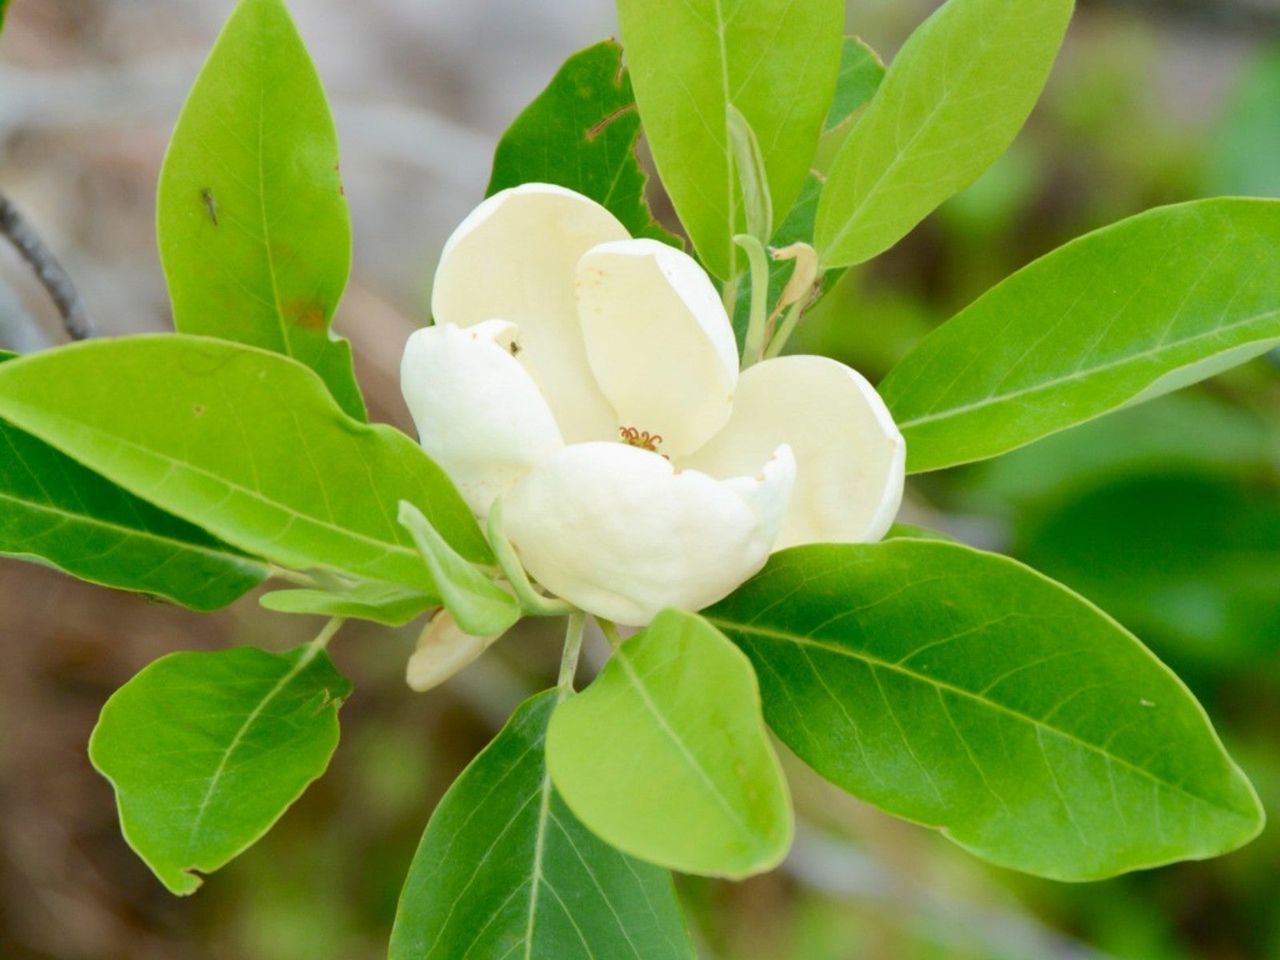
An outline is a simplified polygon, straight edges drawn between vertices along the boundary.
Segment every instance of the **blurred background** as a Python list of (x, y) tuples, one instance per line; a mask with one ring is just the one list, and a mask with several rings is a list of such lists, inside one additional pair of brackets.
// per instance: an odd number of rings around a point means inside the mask
[[(435, 800), (518, 702), (551, 677), (559, 639), (533, 629), (497, 646), (474, 667), (426, 697), (409, 693), (401, 678), (414, 633), (350, 625), (332, 649), (357, 689), (342, 713), (344, 738), (330, 770), (265, 839), (185, 900), (172, 899), (120, 839), (110, 787), (90, 769), (84, 745), (104, 699), (150, 660), (169, 651), (254, 643), (278, 650), (310, 638), (319, 624), (259, 610), (253, 595), (212, 617), (77, 583), (54, 572), (0, 558), (0, 956), (8, 960), (362, 960), (383, 957), (401, 879)], [(909, 493), (909, 518), (984, 547), (1006, 550), (1084, 592), (1134, 630), (1198, 693), (1276, 821), (1280, 808), (1280, 365), (1274, 355), (1203, 385), (975, 467), (915, 479)], [(1084, 0), (1045, 98), (1010, 154), (891, 253), (847, 276), (804, 326), (792, 349), (829, 353), (879, 378), (920, 336), (1009, 272), (1074, 236), (1158, 204), (1217, 194), (1280, 195), (1280, 0)], [(795, 852), (779, 872), (745, 883), (681, 882), (691, 925), (706, 960), (1067, 960), (1265, 960), (1280, 957), (1280, 829), (1234, 855), (1089, 885), (1056, 885), (985, 866), (930, 832), (888, 818), (830, 788), (790, 760), (802, 827)], [(482, 195), (496, 138), (568, 54), (615, 31), (610, 0), (290, 0), (334, 104), (355, 231), (355, 269), (337, 327), (355, 343), (358, 373), (375, 418), (408, 426), (395, 378), (403, 339), (425, 319), (433, 264), (445, 237)], [(24, 210), (68, 268), (102, 334), (165, 329), (170, 318), (153, 236), (155, 179), (177, 111), (233, 0), (12, 0), (0, 48), (0, 188)], [(0, 243), (0, 346), (34, 350), (62, 339), (56, 315), (13, 252)], [(848, 26), (889, 58), (936, 1), (850, 0)]]

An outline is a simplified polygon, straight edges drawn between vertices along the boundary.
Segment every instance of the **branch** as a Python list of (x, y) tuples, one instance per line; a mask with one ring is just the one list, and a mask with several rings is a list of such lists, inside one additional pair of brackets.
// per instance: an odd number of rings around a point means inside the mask
[(92, 335), (93, 328), (71, 279), (36, 231), (6, 196), (0, 193), (0, 233), (6, 237), (32, 269), (59, 311), (67, 334), (74, 340), (82, 340)]

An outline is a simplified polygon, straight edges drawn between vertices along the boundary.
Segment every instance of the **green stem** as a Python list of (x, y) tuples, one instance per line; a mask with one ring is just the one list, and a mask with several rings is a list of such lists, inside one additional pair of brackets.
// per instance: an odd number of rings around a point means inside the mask
[(603, 634), (612, 648), (616, 649), (622, 644), (623, 640), (615, 624), (608, 620), (597, 617), (596, 620)]
[(743, 351), (742, 365), (744, 369), (759, 361), (763, 355), (768, 303), (769, 261), (763, 244), (755, 237), (748, 234), (739, 234), (734, 237), (734, 242), (746, 252), (750, 268), (751, 288), (750, 318)]
[(769, 344), (765, 354), (765, 358), (774, 358), (780, 354), (786, 343), (797, 327), (802, 315), (806, 300), (802, 299), (793, 303), (786, 315), (780, 328)]
[(565, 639), (558, 680), (558, 686), (561, 700), (573, 692), (573, 682), (578, 663), (585, 631), (585, 614), (576, 611), (568, 617)]
[(326, 649), (329, 643), (345, 622), (345, 618), (336, 617), (329, 620), (316, 637), (308, 644), (305, 652), (299, 662), (298, 669), (313, 660)]
[(488, 539), (504, 576), (525, 612), (537, 616), (561, 616), (576, 612), (576, 608), (565, 601), (540, 595), (534, 588), (516, 554), (514, 548), (503, 532), (501, 497), (492, 503), (488, 518)]

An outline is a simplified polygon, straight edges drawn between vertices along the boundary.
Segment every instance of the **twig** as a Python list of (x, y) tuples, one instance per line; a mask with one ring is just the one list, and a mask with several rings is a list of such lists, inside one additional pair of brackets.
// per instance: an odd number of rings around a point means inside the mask
[(0, 231), (30, 266), (58, 309), (66, 332), (74, 340), (82, 340), (92, 335), (93, 328), (73, 283), (64, 269), (31, 225), (6, 196), (0, 192)]

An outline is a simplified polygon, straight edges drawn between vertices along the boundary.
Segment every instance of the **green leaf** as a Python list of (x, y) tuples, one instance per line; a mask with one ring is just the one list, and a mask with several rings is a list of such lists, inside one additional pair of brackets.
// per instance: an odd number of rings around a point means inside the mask
[(430, 571), (444, 604), (464, 632), (476, 637), (497, 636), (503, 634), (521, 618), (521, 607), (514, 597), (458, 554), (413, 504), (403, 500), (399, 506), (399, 522), (411, 535)]
[(899, 523), (894, 523), (886, 535), (884, 539), (900, 539), (905, 538), (931, 540), (949, 542), (956, 542), (952, 537), (941, 532), (914, 525)]
[(1026, 267), (991, 290), (924, 340), (893, 369), (879, 388), (907, 440), (909, 471), (927, 471), (996, 455), (1128, 404), (1155, 397), (1211, 376), (1280, 344), (1280, 272), (1274, 268), (1280, 243), (1280, 200), (1213, 199), (1156, 209), (1078, 239)]
[(176, 327), (180, 332), (222, 337), (290, 355), (318, 372), (342, 407), (350, 416), (365, 420), (365, 406), (355, 380), (349, 342), (331, 337), (330, 323), (350, 271), (351, 229), (339, 172), (337, 137), (323, 89), (297, 30), (281, 0), (240, 0), (189, 95), (170, 144), (159, 180), (157, 225), (159, 248), (171, 296)]
[(760, 694), (750, 663), (716, 630), (695, 614), (667, 609), (646, 630), (622, 643), (588, 690), (559, 705), (547, 734), (547, 759), (553, 781), (570, 808), (598, 836), (624, 852), (681, 872), (739, 878), (773, 868), (784, 858), (792, 840), (793, 820), (788, 791), (760, 714)]
[(974, 182), (1013, 141), (1042, 91), (1070, 20), (1074, 0), (950, 0), (913, 33), (891, 66), (880, 89), (835, 158), (817, 214), (817, 248), (822, 262), (829, 267), (861, 263), (888, 249), (945, 200)]
[(456, 780), (434, 812), (409, 870), (392, 933), (390, 960), (448, 960), (465, 957), (554, 958), (558, 960), (694, 960), (669, 873), (631, 859), (601, 842), (572, 815), (555, 791), (546, 772), (543, 749), (546, 727), (558, 698), (554, 690), (534, 696), (517, 709), (501, 733)]
[(823, 127), (824, 134), (829, 133), (849, 119), (873, 98), (885, 76), (886, 68), (880, 56), (859, 37), (850, 36), (844, 38), (841, 55), (841, 60), (835, 93)]
[(1201, 707), (1181, 682), (1129, 633), (1078, 595), (1010, 559), (939, 541), (900, 539), (873, 545), (820, 545), (783, 551), (755, 578), (705, 614), (748, 654), (759, 672), (768, 722), (789, 747), (830, 781), (891, 813), (932, 826), (985, 860), (1060, 880), (1089, 880), (1179, 860), (1211, 857), (1239, 847), (1260, 832), (1264, 816), (1253, 789), (1222, 747)]
[(92, 736), (88, 752), (95, 767), (114, 784), (124, 837), (170, 891), (182, 895), (194, 892), (202, 882), (199, 874), (219, 869), (262, 836), (311, 783), (323, 773), (338, 743), (338, 709), (352, 689), (319, 647), (309, 644), (280, 655), (248, 647), (216, 652), (170, 654), (149, 665), (108, 700)]
[(486, 196), (526, 182), (554, 183), (590, 197), (609, 209), (634, 237), (648, 236), (681, 247), (682, 241), (661, 227), (654, 219), (644, 196), (647, 178), (633, 153), (641, 130), (629, 75), (622, 64), (622, 47), (608, 39), (576, 53), (565, 62), (545, 90), (515, 119), (498, 144)]
[(194, 526), (158, 509), (84, 467), (48, 445), (6, 423), (0, 421), (0, 554), (37, 559), (82, 579), (112, 587), (156, 595), (196, 610), (207, 611), (224, 607), (267, 578), (267, 567)]
[(737, 178), (741, 193), (747, 232), (764, 244), (768, 244), (773, 232), (773, 211), (763, 157), (758, 138), (743, 114), (730, 103), (726, 108), (726, 123), (733, 156), (734, 174)]
[(412, 440), (390, 427), (363, 424), (342, 413), (312, 371), (278, 354), (221, 340), (181, 335), (151, 335), (85, 342), (0, 363), (0, 416), (153, 504), (197, 524), (236, 547), (289, 568), (329, 567), (361, 579), (387, 581), (435, 595), (432, 579), (408, 532), (394, 522), (399, 501), (408, 500), (421, 508), (461, 555), (480, 563), (493, 562), (482, 534), (450, 481)]
[[(828, 150), (828, 142), (846, 136), (856, 122), (855, 113), (871, 99), (884, 75), (884, 67), (877, 54), (857, 38), (845, 38), (840, 80), (827, 123), (829, 127), (834, 122), (839, 129), (831, 130), (822, 138), (820, 152)], [(819, 199), (825, 179), (816, 169), (807, 175), (794, 205), (772, 237), (770, 246), (777, 249), (799, 242), (814, 244), (814, 229)], [(749, 321), (750, 307), (750, 277), (746, 274), (740, 279), (738, 295), (735, 301), (734, 325), (741, 347)], [(768, 300), (769, 305), (776, 304), (794, 270), (794, 260), (771, 260)], [(843, 267), (822, 272), (820, 295), (832, 289), (844, 273)]]
[[(82, 579), (116, 588), (153, 594), (200, 611), (215, 610), (230, 603), (267, 578), (267, 567), (194, 526), (158, 510), (38, 440), (0, 420), (0, 553), (48, 564)], [(0, 349), (0, 364), (19, 355)]]
[(724, 280), (736, 275), (738, 255), (731, 237), (746, 230), (741, 191), (734, 174), (733, 150), (727, 125), (727, 108), (731, 105), (743, 114), (761, 144), (773, 209), (779, 216), (790, 209), (807, 175), (835, 88), (839, 65), (844, 3), (834, 0), (618, 0), (618, 16), (644, 130), (665, 187), (704, 265)]
[(306, 588), (274, 591), (263, 595), (259, 600), (262, 607), (276, 612), (367, 620), (389, 626), (402, 626), (438, 604), (436, 597), (393, 584), (369, 582), (355, 585), (346, 589), (331, 591)]

